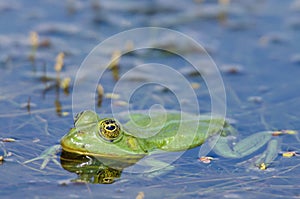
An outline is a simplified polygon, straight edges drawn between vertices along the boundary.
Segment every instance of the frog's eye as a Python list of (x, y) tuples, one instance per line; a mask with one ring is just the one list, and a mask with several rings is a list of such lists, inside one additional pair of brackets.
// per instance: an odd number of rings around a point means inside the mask
[(100, 136), (106, 140), (113, 142), (114, 141), (120, 138), (121, 138), (122, 131), (121, 130), (119, 125), (115, 120), (111, 119), (103, 119), (105, 120), (100, 121), (99, 125), (100, 127), (99, 132)]
[(118, 170), (110, 168), (106, 168), (108, 169), (101, 170), (97, 173), (98, 177), (98, 182), (104, 184), (110, 184), (114, 182), (116, 180), (114, 179), (120, 178), (121, 174), (122, 173)]

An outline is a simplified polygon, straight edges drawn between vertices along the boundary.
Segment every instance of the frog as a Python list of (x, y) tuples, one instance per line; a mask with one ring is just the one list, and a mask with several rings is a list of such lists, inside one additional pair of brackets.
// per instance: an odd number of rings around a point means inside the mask
[[(264, 131), (252, 134), (231, 146), (232, 137), (237, 136), (237, 131), (230, 122), (221, 117), (206, 115), (195, 115), (190, 113), (186, 113), (169, 111), (163, 113), (159, 112), (149, 115), (142, 112), (131, 113), (126, 115), (125, 124), (112, 117), (100, 117), (95, 111), (87, 110), (76, 115), (74, 119), (74, 125), (67, 134), (62, 137), (59, 145), (56, 145), (46, 150), (39, 157), (23, 162), (26, 164), (35, 160), (44, 159), (40, 169), (44, 169), (51, 158), (57, 164), (56, 155), (61, 149), (64, 153), (75, 154), (83, 157), (92, 157), (100, 160), (102, 167), (100, 168), (121, 170), (136, 163), (147, 156), (159, 153), (185, 151), (199, 146), (211, 141), (213, 150), (217, 155), (227, 158), (242, 158), (251, 154), (266, 145), (266, 150), (256, 158), (255, 165), (260, 168), (264, 167), (268, 167), (277, 156), (279, 151), (279, 143), (276, 138), (277, 135), (288, 134), (296, 134), (296, 131), (291, 130), (271, 131)], [(151, 166), (152, 161), (147, 161)], [(153, 163), (153, 168), (158, 163)]]

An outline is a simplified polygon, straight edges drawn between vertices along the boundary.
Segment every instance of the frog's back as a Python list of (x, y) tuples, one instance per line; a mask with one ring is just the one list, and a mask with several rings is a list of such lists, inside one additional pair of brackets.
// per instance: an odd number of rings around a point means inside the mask
[(189, 149), (200, 145), (204, 143), (206, 139), (212, 135), (216, 134), (221, 131), (224, 125), (224, 120), (216, 118), (212, 119), (208, 116), (198, 116), (190, 114), (175, 112), (169, 112), (166, 114), (152, 114), (150, 120), (150, 117), (146, 115), (142, 114), (136, 114), (131, 116), (132, 120), (126, 124), (125, 124), (124, 128), (130, 133), (139, 138), (140, 146), (146, 151), (150, 152), (156, 150), (156, 149), (168, 151), (179, 151)]

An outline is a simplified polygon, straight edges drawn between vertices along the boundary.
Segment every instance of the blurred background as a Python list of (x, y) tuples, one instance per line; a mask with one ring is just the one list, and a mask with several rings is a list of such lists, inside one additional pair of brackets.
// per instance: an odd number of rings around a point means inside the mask
[[(299, 88), (300, 84), (300, 1), (262, 0), (188, 0), (184, 1), (156, 0), (125, 1), (93, 0), (68, 0), (64, 1), (52, 0), (35, 1), (31, 0), (0, 0), (0, 121), (1, 155), (8, 155), (0, 166), (0, 198), (22, 197), (31, 198), (55, 198), (59, 197), (74, 198), (82, 197), (125, 198), (192, 198), (202, 197), (252, 198), (279, 197), (299, 198), (299, 156), (287, 159), (281, 157), (277, 158), (273, 167), (265, 171), (255, 171), (235, 166), (236, 160), (221, 159), (208, 165), (197, 161), (199, 148), (187, 151), (174, 165), (176, 169), (164, 175), (151, 178), (124, 173), (120, 179), (111, 185), (70, 183), (70, 179), (76, 178), (76, 174), (68, 172), (51, 161), (43, 171), (39, 169), (42, 161), (24, 165), (20, 163), (37, 156), (46, 148), (58, 143), (60, 138), (73, 126), (72, 99), (72, 87), (76, 73), (84, 59), (95, 46), (107, 38), (122, 31), (134, 28), (151, 26), (169, 28), (186, 34), (202, 45), (213, 59), (221, 72), (227, 94), (227, 116), (235, 121), (235, 125), (243, 137), (262, 130), (291, 129), (299, 130), (300, 104)], [(109, 113), (111, 99), (118, 99), (115, 106), (127, 106), (126, 102), (111, 93), (119, 77), (135, 65), (150, 62), (166, 63), (182, 73), (192, 84), (204, 112), (210, 111), (210, 97), (203, 80), (184, 60), (168, 53), (155, 51), (130, 53), (119, 60), (117, 71), (108, 71), (99, 82), (105, 90), (95, 91), (97, 97), (102, 93), (101, 99), (97, 98), (97, 113)], [(149, 107), (154, 101), (169, 109), (178, 109), (178, 103), (175, 96), (170, 92), (163, 92), (155, 87), (151, 91), (141, 90), (133, 96), (130, 106), (134, 111)], [(299, 140), (292, 136), (282, 139), (282, 151), (297, 151), (299, 147)], [(194, 53), (194, 49), (171, 40), (164, 40), (161, 45), (173, 48), (182, 48), (185, 54)], [(147, 100), (141, 101), (141, 96), (148, 96)], [(8, 142), (6, 138), (12, 138), (14, 142)]]

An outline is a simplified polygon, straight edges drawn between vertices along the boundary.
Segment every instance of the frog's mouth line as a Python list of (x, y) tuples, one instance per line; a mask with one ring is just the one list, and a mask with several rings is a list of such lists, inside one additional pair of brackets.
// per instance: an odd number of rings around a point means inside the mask
[(61, 143), (63, 150), (64, 150), (70, 153), (73, 153), (81, 155), (91, 156), (97, 158), (97, 157), (102, 158), (113, 159), (117, 159), (121, 161), (133, 161), (133, 160), (137, 161), (141, 159), (147, 155), (145, 154), (127, 154), (129, 155), (123, 154), (119, 155), (113, 154), (103, 154), (95, 153), (84, 151), (75, 150), (70, 148), (66, 146), (62, 143)]

